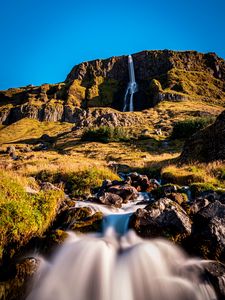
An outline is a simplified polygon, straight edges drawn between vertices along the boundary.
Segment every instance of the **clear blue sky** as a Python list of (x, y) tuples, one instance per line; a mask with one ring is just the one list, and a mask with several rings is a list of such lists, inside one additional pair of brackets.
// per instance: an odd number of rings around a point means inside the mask
[(117, 0), (112, 1), (102, 0), (97, 1), (83, 0), (0, 0), (0, 89), (21, 86), (29, 84), (53, 83), (63, 81), (68, 73), (75, 64), (88, 60), (138, 52), (147, 49), (196, 50), (202, 52), (215, 52), (225, 59), (225, 0), (190, 0), (186, 1), (176, 0), (141, 0), (137, 1)]

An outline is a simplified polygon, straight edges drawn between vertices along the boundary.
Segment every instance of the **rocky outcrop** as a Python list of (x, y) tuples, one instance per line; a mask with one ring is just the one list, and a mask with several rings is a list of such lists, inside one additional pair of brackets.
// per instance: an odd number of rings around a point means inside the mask
[[(120, 56), (102, 60), (98, 59), (90, 62), (85, 62), (75, 66), (71, 71), (64, 82), (57, 84), (44, 84), (40, 86), (28, 86), (0, 91), (0, 124), (10, 124), (25, 117), (33, 118), (43, 121), (63, 121), (76, 123), (77, 119), (77, 113), (80, 114), (78, 108), (85, 109), (89, 107), (111, 107), (122, 111), (125, 91), (129, 80), (127, 56)], [(225, 61), (213, 53), (204, 54), (193, 51), (176, 52), (174, 51), (164, 50), (162, 51), (143, 51), (132, 55), (134, 63), (135, 75), (138, 86), (138, 91), (134, 95), (134, 106), (135, 110), (142, 110), (146, 108), (152, 107), (160, 101), (166, 100), (173, 101), (182, 101), (186, 99), (195, 99), (206, 101), (213, 101), (221, 104), (225, 98), (224, 84), (225, 80)]]
[(207, 162), (217, 160), (225, 160), (225, 111), (223, 111), (212, 125), (194, 134), (191, 138), (187, 140), (184, 146), (183, 151), (180, 157), (180, 162), (185, 163), (195, 161)]

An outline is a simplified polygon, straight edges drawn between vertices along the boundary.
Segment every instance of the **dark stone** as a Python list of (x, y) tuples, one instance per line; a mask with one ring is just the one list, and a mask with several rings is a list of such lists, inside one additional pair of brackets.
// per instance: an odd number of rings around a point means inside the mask
[(40, 260), (37, 258), (29, 257), (31, 258), (25, 258), (19, 262), (9, 268), (7, 276), (8, 278), (5, 280), (0, 282), (0, 299), (3, 300), (7, 299), (8, 300), (12, 300), (25, 299), (27, 295), (27, 291), (29, 283), (29, 281), (32, 277), (37, 271), (40, 264)]
[(142, 236), (151, 238), (152, 237), (165, 237), (170, 239), (174, 239), (178, 241), (187, 236), (191, 234), (191, 222), (185, 211), (178, 204), (171, 200), (167, 198), (163, 198), (150, 204), (143, 209), (138, 209), (134, 214), (131, 221), (131, 226)]
[(122, 185), (118, 185), (112, 186), (107, 189), (107, 192), (118, 195), (122, 198), (124, 203), (128, 202), (129, 201), (133, 201), (137, 199), (138, 195), (138, 193), (136, 189), (132, 186), (128, 184), (124, 184)]
[(217, 295), (217, 299), (220, 300), (224, 300), (225, 298), (225, 265), (219, 262), (214, 261), (216, 262), (210, 262), (206, 265), (204, 265), (205, 267), (205, 275), (208, 280), (212, 285), (214, 288)]
[(215, 201), (202, 209), (194, 215), (193, 222), (193, 229), (192, 234), (190, 238), (190, 247), (193, 247), (194, 252), (204, 257), (204, 258), (215, 259), (225, 262), (225, 205), (221, 204), (219, 201)]
[(122, 207), (123, 200), (119, 195), (111, 193), (107, 193), (107, 192), (105, 193), (101, 196), (99, 197), (99, 201), (103, 204), (111, 206), (114, 206), (119, 208)]

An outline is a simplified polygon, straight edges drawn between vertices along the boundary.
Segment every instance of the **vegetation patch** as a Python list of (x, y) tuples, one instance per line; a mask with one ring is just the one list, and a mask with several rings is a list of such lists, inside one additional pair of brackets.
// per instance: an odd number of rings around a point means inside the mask
[(0, 259), (5, 251), (10, 249), (10, 255), (13, 255), (15, 250), (19, 247), (27, 243), (32, 236), (39, 236), (43, 234), (51, 224), (56, 214), (59, 205), (64, 195), (62, 191), (42, 191), (34, 195), (27, 194), (21, 183), (21, 179), (12, 173), (0, 170), (0, 176), (1, 180), (0, 183)]
[(44, 170), (37, 174), (36, 177), (39, 180), (44, 181), (48, 181), (54, 184), (63, 184), (66, 193), (70, 194), (70, 196), (73, 196), (85, 194), (90, 194), (91, 190), (101, 185), (102, 181), (106, 179), (115, 180), (119, 179), (118, 175), (113, 172), (107, 168), (101, 167), (97, 167), (93, 166), (92, 168), (86, 168), (74, 171), (66, 172), (66, 173), (62, 171), (53, 173), (46, 170)]
[(105, 143), (114, 142), (125, 141), (129, 141), (132, 137), (129, 132), (125, 129), (121, 127), (99, 126), (101, 127), (91, 128), (85, 130), (81, 138), (84, 141), (92, 141)]
[(184, 139), (188, 138), (199, 130), (204, 128), (211, 124), (215, 121), (215, 118), (213, 117), (202, 117), (200, 118), (193, 118), (181, 121), (179, 121), (174, 125), (171, 136), (172, 139)]

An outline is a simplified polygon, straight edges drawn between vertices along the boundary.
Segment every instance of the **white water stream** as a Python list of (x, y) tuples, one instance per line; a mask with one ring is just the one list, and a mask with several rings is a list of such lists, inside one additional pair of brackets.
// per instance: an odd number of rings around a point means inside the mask
[(143, 240), (132, 231), (128, 231), (129, 216), (138, 208), (146, 206), (146, 204), (136, 205), (139, 200), (125, 204), (120, 209), (83, 201), (77, 202), (76, 207), (90, 206), (93, 211), (101, 211), (105, 216), (103, 224), (105, 234), (90, 234), (82, 235), (71, 233), (69, 238), (56, 252), (51, 261), (44, 261), (36, 278), (34, 288), (26, 300), (212, 300), (217, 299), (213, 289), (208, 283), (200, 281), (200, 274), (205, 261), (189, 259), (182, 249), (167, 241), (159, 239), (149, 240)]
[(129, 78), (129, 82), (126, 91), (124, 99), (124, 104), (123, 111), (134, 111), (133, 99), (133, 95), (138, 89), (137, 84), (135, 80), (135, 75), (133, 61), (131, 54), (128, 57), (128, 64)]

